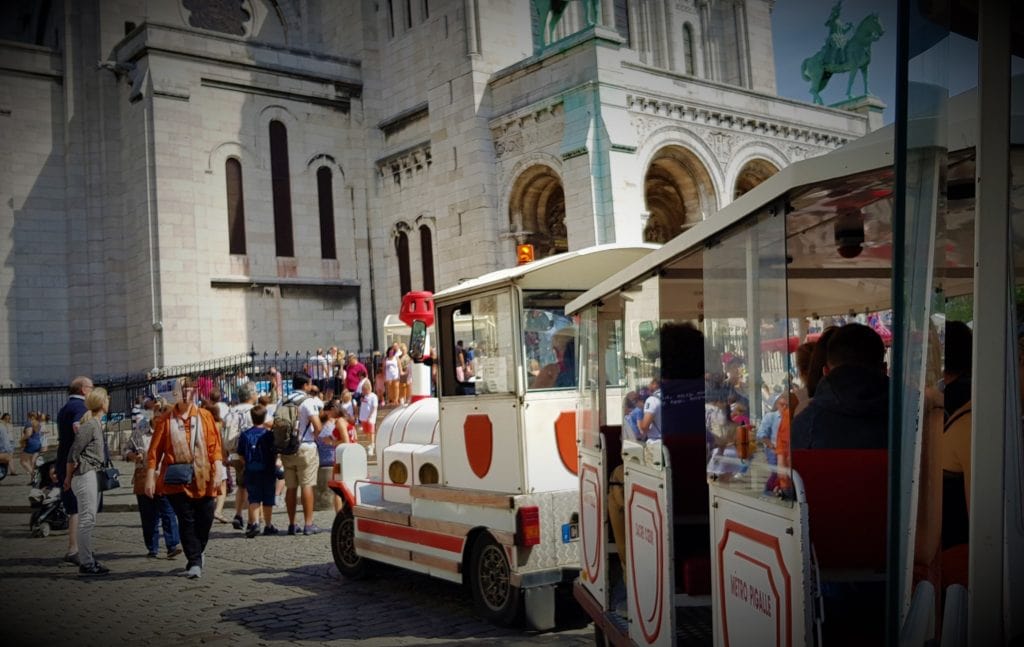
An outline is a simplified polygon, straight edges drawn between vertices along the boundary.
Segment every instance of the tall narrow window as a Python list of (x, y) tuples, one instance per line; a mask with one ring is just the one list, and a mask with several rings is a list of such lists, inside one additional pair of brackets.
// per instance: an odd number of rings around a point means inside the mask
[(292, 219), (290, 195), (290, 182), (288, 156), (287, 133), (284, 124), (274, 119), (269, 125), (271, 163), (272, 197), (274, 217), (276, 257), (294, 257), (294, 244), (292, 228)]
[(626, 48), (632, 46), (630, 41), (629, 8), (628, 0), (614, 0), (614, 11), (615, 27), (618, 33), (625, 41)]
[(403, 295), (411, 291), (410, 261), (409, 256), (409, 243), (407, 234), (404, 232), (399, 232), (395, 242), (399, 268), (400, 294)]
[(318, 169), (317, 174), (318, 197), (320, 222), (321, 255), (322, 259), (337, 259), (335, 237), (332, 174), (328, 167), (324, 166)]
[(691, 23), (685, 23), (683, 27), (683, 41), (684, 67), (685, 73), (689, 75), (694, 75), (695, 71), (694, 56), (694, 48), (693, 29)]
[(422, 225), (420, 228), (420, 238), (421, 256), (423, 280), (423, 289), (434, 293), (435, 289), (432, 241), (432, 233), (428, 226)]
[(423, 20), (429, 19), (429, 0), (422, 0), (423, 16)]
[(235, 255), (242, 255), (246, 254), (243, 187), (241, 166), (239, 160), (235, 158), (228, 158), (225, 163), (225, 171), (229, 242), (229, 253)]
[(388, 25), (388, 37), (393, 38), (395, 34), (394, 12), (393, 5), (393, 0), (387, 0), (387, 4), (386, 8)]
[(411, 29), (413, 25), (412, 6), (412, 0), (405, 0), (405, 8), (406, 28)]

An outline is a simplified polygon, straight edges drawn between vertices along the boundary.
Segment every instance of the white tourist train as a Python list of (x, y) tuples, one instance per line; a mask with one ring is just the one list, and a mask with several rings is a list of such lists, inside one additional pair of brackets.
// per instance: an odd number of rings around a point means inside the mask
[[(565, 304), (602, 279), (651, 252), (656, 245), (602, 245), (558, 255), (475, 278), (435, 294), (409, 293), (403, 303), (402, 320), (411, 327), (410, 354), (414, 361), (413, 402), (392, 412), (377, 428), (380, 478), (369, 478), (366, 453), (360, 445), (340, 445), (337, 450), (338, 475), (329, 486), (344, 499), (344, 507), (334, 520), (332, 549), (339, 572), (348, 577), (360, 577), (372, 562), (382, 562), (467, 585), (481, 613), (494, 622), (510, 623), (522, 614), (530, 627), (545, 629), (555, 626), (555, 587), (571, 585), (579, 567), (578, 551), (576, 322), (563, 314)], [(474, 342), (473, 360), (457, 367), (456, 344)], [(438, 397), (429, 397), (430, 365), (437, 373)], [(437, 343), (427, 335), (427, 329), (437, 331)]]

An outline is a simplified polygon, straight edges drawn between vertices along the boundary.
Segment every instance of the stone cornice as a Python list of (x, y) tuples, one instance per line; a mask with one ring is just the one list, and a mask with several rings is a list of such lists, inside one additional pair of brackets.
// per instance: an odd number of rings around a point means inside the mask
[(360, 64), (356, 61), (318, 53), (234, 38), (224, 35), (194, 31), (171, 25), (150, 22), (141, 24), (114, 47), (113, 53), (118, 63), (133, 64), (152, 53), (199, 61), (206, 65), (241, 70), (246, 72), (280, 76), (330, 87), (338, 99), (359, 98), (362, 91)]
[(428, 169), (432, 164), (431, 145), (430, 141), (425, 141), (378, 158), (375, 162), (379, 177), (383, 178), (390, 174), (396, 184), (401, 184), (403, 175), (410, 178), (413, 174), (418, 174)]
[(710, 106), (699, 103), (682, 100), (672, 100), (636, 94), (626, 94), (626, 106), (631, 112), (734, 131), (773, 137), (789, 141), (836, 148), (850, 141), (851, 137), (847, 134), (808, 127), (800, 124), (759, 116), (745, 114), (719, 106)]
[(382, 131), (386, 136), (400, 130), (409, 124), (429, 116), (429, 106), (427, 102), (423, 102), (393, 115), (379, 122), (376, 127)]

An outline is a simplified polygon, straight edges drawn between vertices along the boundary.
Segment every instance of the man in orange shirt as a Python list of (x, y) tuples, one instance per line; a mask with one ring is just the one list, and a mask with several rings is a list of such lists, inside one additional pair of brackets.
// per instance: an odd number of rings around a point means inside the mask
[(215, 498), (220, 486), (219, 470), (222, 463), (222, 450), (221, 439), (211, 412), (195, 405), (196, 387), (190, 377), (180, 378), (177, 401), (170, 411), (154, 420), (154, 431), (147, 457), (147, 474), (145, 494), (152, 497), (156, 492), (168, 498), (178, 519), (181, 542), (188, 560), (186, 568), (189, 579), (200, 578), (203, 565), (203, 552), (207, 544), (214, 517)]

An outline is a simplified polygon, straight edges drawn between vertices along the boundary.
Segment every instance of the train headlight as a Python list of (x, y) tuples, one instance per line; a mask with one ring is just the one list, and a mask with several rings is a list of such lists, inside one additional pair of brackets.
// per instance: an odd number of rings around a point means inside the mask
[(430, 463), (425, 463), (418, 469), (419, 482), (426, 485), (433, 484), (437, 484), (439, 481), (439, 473), (436, 467)]
[(408, 479), (408, 470), (405, 465), (405, 464), (400, 461), (396, 460), (391, 462), (388, 468), (388, 474), (392, 483), (400, 485), (404, 485)]

